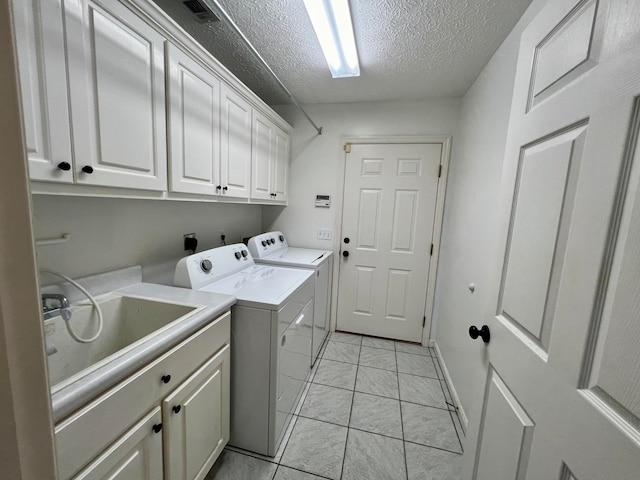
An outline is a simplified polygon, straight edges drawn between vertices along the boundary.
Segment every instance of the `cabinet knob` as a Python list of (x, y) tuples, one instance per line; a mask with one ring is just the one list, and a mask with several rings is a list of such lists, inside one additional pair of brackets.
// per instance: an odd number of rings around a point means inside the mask
[(216, 190), (220, 190), (222, 188), (221, 185), (217, 185), (216, 188)]
[(349, 252), (347, 251), (343, 251), (342, 254), (344, 258), (345, 256), (345, 258), (349, 256)]
[(161, 377), (161, 381), (166, 384), (170, 382), (171, 380), (171, 375), (164, 375)]
[(172, 407), (172, 411), (176, 414), (178, 414), (181, 410), (181, 405), (176, 405)]
[(85, 173), (88, 174), (92, 174), (94, 170), (90, 165), (84, 165), (81, 170)]
[(152, 428), (153, 432), (155, 433), (159, 433), (162, 429), (162, 423), (158, 423), (160, 424), (154, 424)]
[(228, 189), (227, 185), (226, 187), (225, 185), (222, 189), (223, 191), (227, 191)]
[(64, 171), (68, 171), (71, 169), (71, 165), (67, 162), (61, 162), (57, 164), (57, 168)]

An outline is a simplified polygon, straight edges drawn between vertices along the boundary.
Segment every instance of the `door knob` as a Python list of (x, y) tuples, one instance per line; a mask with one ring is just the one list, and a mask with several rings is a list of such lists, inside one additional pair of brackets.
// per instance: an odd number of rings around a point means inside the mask
[(181, 405), (176, 405), (172, 407), (172, 411), (176, 414), (178, 414), (181, 410)]
[(155, 433), (159, 433), (162, 429), (162, 423), (158, 423), (160, 424), (154, 424), (152, 428), (153, 432)]
[(68, 171), (71, 169), (71, 165), (67, 162), (63, 162), (65, 161), (58, 163), (57, 166), (60, 170), (67, 171)]
[(343, 251), (342, 254), (344, 258), (345, 256), (345, 258), (349, 256), (349, 252), (347, 251)]
[(85, 173), (88, 174), (92, 174), (94, 170), (92, 166), (88, 165), (84, 165), (81, 170)]
[(345, 237), (343, 241), (344, 241), (345, 245), (346, 244), (350, 243), (350, 239), (349, 237)]
[(484, 343), (489, 343), (490, 339), (490, 331), (488, 325), (483, 325), (480, 330), (475, 326), (471, 326), (469, 329), (469, 334), (472, 339), (476, 339), (480, 336)]

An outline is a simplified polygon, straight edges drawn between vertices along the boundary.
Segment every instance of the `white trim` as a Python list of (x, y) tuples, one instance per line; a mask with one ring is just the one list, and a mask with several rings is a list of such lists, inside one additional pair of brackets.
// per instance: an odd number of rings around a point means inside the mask
[(54, 439), (51, 411), (50, 390), (47, 376), (36, 264), (32, 225), (26, 150), (22, 128), (23, 120), (20, 109), (17, 67), (10, 0), (0, 3), (0, 66), (0, 143), (3, 149), (3, 173), (0, 177), (0, 237), (0, 386), (0, 446), (0, 465), (6, 478), (51, 480), (56, 479)]
[[(337, 287), (339, 283), (340, 251), (341, 245), (344, 195), (346, 163), (346, 153), (344, 149), (346, 144), (430, 144), (437, 143), (442, 145), (440, 164), (442, 168), (441, 175), (439, 179), (435, 210), (433, 237), (433, 254), (430, 258), (429, 271), (424, 314), (426, 319), (422, 334), (422, 345), (427, 346), (429, 342), (433, 316), (433, 311), (440, 242), (444, 212), (444, 208), (452, 135), (421, 135), (419, 136), (370, 136), (354, 137), (346, 136), (340, 137), (339, 149), (342, 160), (338, 168), (337, 183), (335, 203), (338, 213), (334, 225), (334, 231), (340, 234), (334, 236), (333, 250), (338, 253), (334, 256), (334, 266), (333, 285)], [(337, 324), (337, 294), (338, 288), (334, 288), (332, 294), (331, 330), (334, 331)]]
[(466, 436), (468, 433), (468, 419), (460, 401), (459, 397), (445, 363), (438, 345), (435, 340), (431, 340), (428, 345), (433, 348), (436, 353), (439, 362), (453, 401), (454, 405), (457, 409), (458, 415), (465, 434)]

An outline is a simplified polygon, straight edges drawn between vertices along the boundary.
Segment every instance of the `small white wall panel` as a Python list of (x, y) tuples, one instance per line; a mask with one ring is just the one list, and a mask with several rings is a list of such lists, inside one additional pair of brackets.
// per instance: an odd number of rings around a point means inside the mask
[(378, 242), (377, 233), (379, 224), (381, 191), (376, 189), (363, 189), (360, 193), (359, 211), (357, 235), (357, 244), (358, 248), (374, 249), (378, 249)]
[(356, 290), (355, 313), (371, 315), (373, 307), (373, 286), (375, 270), (373, 267), (356, 267)]
[(492, 368), (489, 375), (490, 381), (488, 387), (487, 397), (481, 423), (482, 428), (477, 450), (477, 464), (474, 480), (524, 480), (533, 436), (534, 424), (507, 386)]
[(392, 232), (392, 241), (391, 250), (394, 252), (413, 252), (413, 248), (416, 228), (417, 214), (417, 209), (419, 192), (410, 190), (401, 190), (395, 192), (394, 214)]

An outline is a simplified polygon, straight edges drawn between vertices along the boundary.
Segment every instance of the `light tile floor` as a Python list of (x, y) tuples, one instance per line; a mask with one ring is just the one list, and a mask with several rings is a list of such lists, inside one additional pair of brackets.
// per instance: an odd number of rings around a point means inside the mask
[(324, 346), (321, 358), (315, 365), (281, 446), (275, 457), (266, 457), (227, 446), (205, 480), (306, 480), (321, 479), (346, 480), (457, 480), (461, 478), (462, 455), (460, 423), (454, 408), (448, 405), (451, 397), (434, 350), (416, 345), (344, 333), (333, 333)]

